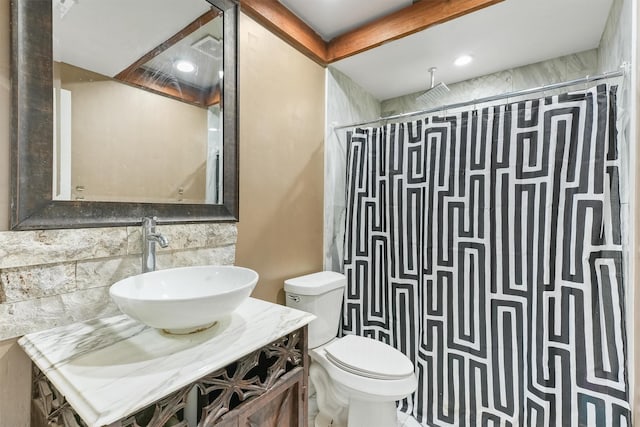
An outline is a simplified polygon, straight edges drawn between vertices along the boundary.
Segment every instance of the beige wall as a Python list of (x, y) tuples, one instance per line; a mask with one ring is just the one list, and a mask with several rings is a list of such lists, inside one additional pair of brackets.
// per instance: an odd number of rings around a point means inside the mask
[(322, 266), (324, 95), (324, 69), (291, 47), (246, 16), (242, 14), (240, 24), (240, 216), (236, 251), (236, 264), (253, 268), (260, 274), (260, 280), (253, 296), (270, 301), (284, 302), (283, 279), (320, 270)]
[(23, 352), (15, 340), (9, 340), (0, 342), (0, 426), (5, 427), (29, 427), (30, 388), (31, 366), (30, 360)]

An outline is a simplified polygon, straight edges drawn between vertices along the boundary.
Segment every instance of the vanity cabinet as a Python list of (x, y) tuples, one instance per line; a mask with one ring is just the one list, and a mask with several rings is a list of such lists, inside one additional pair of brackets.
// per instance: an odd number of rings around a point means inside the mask
[(296, 426), (306, 426), (306, 402), (307, 396), (304, 371), (301, 367), (296, 369), (282, 377), (278, 384), (262, 396), (257, 398), (249, 404), (242, 406), (223, 417), (218, 425), (222, 427), (252, 427), (256, 426), (267, 427)]
[[(125, 316), (90, 321), (25, 336), (19, 341), (34, 362), (32, 413), (32, 427), (210, 427), (304, 427), (307, 423), (308, 372), (307, 325), (314, 317), (303, 312), (250, 298), (248, 303), (243, 303), (225, 324), (214, 326), (211, 330), (185, 336), (171, 336), (143, 325)], [(261, 340), (271, 340), (264, 345)]]

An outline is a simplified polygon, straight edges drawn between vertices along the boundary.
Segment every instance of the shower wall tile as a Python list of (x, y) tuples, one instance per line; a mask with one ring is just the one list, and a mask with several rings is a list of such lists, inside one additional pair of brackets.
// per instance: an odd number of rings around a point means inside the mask
[(586, 75), (594, 75), (600, 73), (598, 66), (598, 57), (599, 49), (594, 49), (577, 54), (574, 54), (566, 56), (566, 64), (567, 66), (565, 80), (572, 80), (584, 77)]
[[(115, 314), (119, 312), (108, 295), (110, 284), (127, 277), (141, 272), (141, 234), (139, 226), (88, 229), (0, 232), (0, 340), (12, 338), (23, 334), (83, 320)], [(166, 268), (206, 264), (225, 265), (234, 264), (237, 229), (235, 224), (211, 224), (162, 225), (157, 228), (169, 238), (170, 246), (158, 252), (158, 268)]]
[[(598, 69), (598, 50), (594, 49), (499, 72), (460, 82), (449, 85), (450, 92), (429, 103), (421, 103), (418, 98), (422, 92), (407, 95), (383, 101), (381, 107), (383, 115), (398, 114), (421, 110), (483, 98), (499, 94), (561, 82), (595, 74)], [(501, 104), (507, 102), (512, 102), (516, 99), (494, 101), (493, 104)]]
[(617, 70), (623, 62), (630, 63), (631, 59), (632, 41), (632, 0), (614, 0), (600, 43), (600, 47), (598, 51), (598, 66), (599, 72), (607, 72)]
[(414, 111), (418, 109), (424, 109), (432, 107), (434, 104), (427, 102), (421, 102), (417, 99), (422, 92), (421, 92), (386, 100), (381, 102), (381, 113), (383, 117)]
[(328, 66), (327, 71), (327, 106), (327, 129), (331, 130), (333, 126), (338, 126), (351, 123), (376, 119), (380, 116), (380, 102), (374, 97), (359, 86), (347, 76), (334, 68)]
[(543, 86), (553, 82), (561, 82), (566, 80), (567, 62), (566, 57), (561, 57), (510, 70), (512, 77), (512, 87), (506, 91), (515, 91)]
[[(630, 64), (632, 59), (632, 34), (632, 0), (614, 0), (603, 33), (598, 51), (598, 73), (618, 71), (623, 63)], [(623, 164), (622, 169), (628, 171), (633, 162), (630, 161), (632, 151), (631, 146), (630, 123), (632, 119), (630, 114), (632, 94), (630, 84), (631, 79), (620, 79), (620, 83), (617, 96), (620, 107), (618, 111), (618, 128), (625, 130), (621, 133), (620, 156)], [(622, 203), (628, 203), (631, 192), (635, 190), (633, 178), (629, 177), (620, 181), (620, 195)], [(624, 229), (623, 234), (632, 233), (632, 229)], [(624, 222), (623, 224), (633, 224), (633, 222)]]
[(447, 99), (447, 103), (458, 103), (467, 101), (473, 99), (478, 99), (510, 91), (512, 87), (512, 73), (509, 71), (502, 71), (492, 74), (468, 80), (451, 85), (450, 95)]
[(326, 73), (326, 115), (325, 154), (324, 235), (324, 268), (335, 271), (341, 271), (342, 238), (344, 231), (345, 193), (346, 147), (346, 133), (343, 129), (334, 131), (334, 127), (359, 122), (378, 119), (381, 115), (380, 102), (345, 75), (332, 67), (328, 67)]
[[(631, 115), (631, 99), (636, 95), (631, 92), (630, 78), (622, 80), (618, 92), (618, 99), (621, 106), (618, 110), (618, 128), (625, 129), (620, 134), (620, 158), (622, 163), (620, 189), (622, 234), (625, 251), (623, 251), (623, 264), (626, 270), (623, 274), (627, 277), (632, 277), (631, 284), (633, 280), (631, 265), (638, 262), (638, 244), (627, 236), (637, 236), (636, 230), (640, 223), (637, 214), (632, 211), (630, 204), (630, 200), (637, 187), (636, 172), (632, 155), (633, 151), (632, 146), (635, 142), (631, 137), (630, 124), (633, 119)], [(614, 0), (603, 33), (598, 51), (598, 71), (602, 73), (620, 70), (622, 63), (627, 63), (627, 69), (632, 60), (632, 51), (634, 47), (632, 18), (633, 14), (633, 0)], [(638, 323), (637, 316), (630, 315), (630, 325)], [(631, 332), (638, 342), (638, 333)]]
[(469, 100), (482, 98), (509, 91), (511, 87), (511, 74), (508, 72), (497, 72), (497, 73), (468, 80), (454, 84), (448, 86), (450, 90), (437, 97), (424, 99), (420, 98), (421, 92), (420, 92), (382, 102), (383, 116), (391, 115), (424, 110), (436, 109), (443, 106), (464, 102)]

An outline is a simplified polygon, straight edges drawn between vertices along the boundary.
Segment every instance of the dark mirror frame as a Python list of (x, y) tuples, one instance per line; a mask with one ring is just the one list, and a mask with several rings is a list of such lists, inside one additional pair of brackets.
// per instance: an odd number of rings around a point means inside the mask
[(53, 143), (52, 9), (50, 0), (11, 0), (11, 160), (11, 229), (16, 230), (120, 226), (140, 224), (143, 217), (157, 216), (160, 223), (231, 222), (238, 220), (238, 163), (237, 52), (238, 4), (232, 0), (205, 0), (224, 12), (223, 148), (223, 205), (191, 204), (74, 201), (52, 201), (53, 159)]

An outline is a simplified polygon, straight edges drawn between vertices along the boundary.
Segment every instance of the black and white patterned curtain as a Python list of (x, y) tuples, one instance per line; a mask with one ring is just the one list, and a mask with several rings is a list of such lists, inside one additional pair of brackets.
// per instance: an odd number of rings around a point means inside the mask
[(631, 426), (628, 381), (620, 201), (620, 160), (616, 127), (616, 87), (603, 84), (588, 90), (435, 117), (377, 128), (357, 129), (349, 134), (347, 169), (347, 203), (344, 266), (348, 281), (344, 306), (343, 331), (386, 341), (412, 359), (419, 382), (418, 390), (400, 406), (426, 426)]

